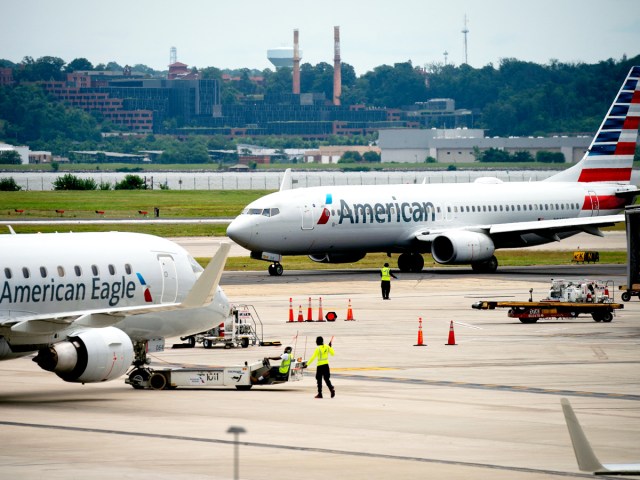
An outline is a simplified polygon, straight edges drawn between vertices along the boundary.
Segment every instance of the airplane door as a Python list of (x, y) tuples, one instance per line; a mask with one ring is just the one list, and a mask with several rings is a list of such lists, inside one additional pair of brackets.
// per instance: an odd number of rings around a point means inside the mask
[(599, 214), (599, 201), (598, 197), (596, 193), (592, 191), (588, 192), (590, 198), (591, 206), (591, 216), (598, 216)]
[(158, 255), (158, 259), (160, 263), (163, 281), (161, 299), (161, 303), (170, 303), (175, 302), (177, 295), (177, 273), (174, 259), (169, 255)]
[(314, 224), (313, 215), (314, 211), (313, 207), (305, 205), (302, 210), (302, 230), (309, 230), (314, 228)]

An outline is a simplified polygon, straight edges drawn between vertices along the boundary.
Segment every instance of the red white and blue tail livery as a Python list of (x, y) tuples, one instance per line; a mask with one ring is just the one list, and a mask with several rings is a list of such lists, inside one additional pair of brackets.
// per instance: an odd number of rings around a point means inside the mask
[(640, 66), (630, 70), (586, 154), (577, 164), (543, 181), (506, 183), (496, 178), (482, 178), (467, 184), (431, 184), (316, 187), (292, 189), (291, 172), (286, 173), (279, 192), (267, 195), (251, 203), (229, 226), (227, 232), (230, 238), (251, 251), (252, 257), (272, 262), (269, 271), (273, 276), (283, 274), (282, 255), (308, 255), (314, 261), (329, 263), (356, 262), (371, 252), (397, 253), (400, 271), (420, 272), (424, 264), (422, 254), (430, 253), (436, 262), (443, 264), (470, 264), (476, 272), (494, 272), (497, 268), (496, 249), (525, 247), (557, 241), (582, 232), (602, 236), (599, 228), (624, 221), (622, 211), (640, 192), (630, 181), (640, 121)]

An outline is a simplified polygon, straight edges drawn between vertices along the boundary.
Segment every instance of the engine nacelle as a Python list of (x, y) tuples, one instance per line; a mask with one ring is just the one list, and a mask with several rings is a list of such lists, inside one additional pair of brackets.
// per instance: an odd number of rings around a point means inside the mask
[(485, 261), (489, 259), (493, 256), (495, 249), (494, 243), (490, 237), (482, 233), (467, 231), (456, 231), (439, 235), (434, 239), (431, 245), (431, 253), (435, 261), (441, 264), (460, 264)]
[(99, 328), (83, 330), (71, 336), (65, 341), (57, 343), (47, 348), (40, 350), (34, 361), (45, 370), (54, 372), (62, 379), (69, 382), (88, 383), (112, 380), (125, 374), (134, 359), (134, 351), (132, 343), (128, 335), (121, 330), (114, 327)]
[(309, 255), (309, 258), (315, 262), (322, 263), (351, 263), (356, 262), (362, 259), (366, 256), (366, 252), (355, 252), (351, 253), (338, 253), (315, 255)]

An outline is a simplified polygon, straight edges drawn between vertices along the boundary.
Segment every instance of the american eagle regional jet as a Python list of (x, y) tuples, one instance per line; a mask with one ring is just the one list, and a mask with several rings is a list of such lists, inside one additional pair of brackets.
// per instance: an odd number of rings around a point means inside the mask
[(577, 164), (542, 181), (505, 183), (496, 178), (485, 177), (468, 184), (429, 184), (315, 187), (291, 189), (291, 171), (286, 172), (279, 191), (265, 196), (249, 204), (227, 229), (228, 237), (251, 251), (251, 257), (272, 262), (269, 268), (270, 275), (282, 275), (282, 255), (307, 255), (314, 261), (326, 263), (347, 263), (358, 261), (371, 252), (397, 253), (399, 270), (418, 272), (424, 267), (423, 253), (430, 253), (436, 262), (443, 264), (469, 264), (477, 272), (495, 272), (498, 264), (494, 251), (501, 248), (518, 248), (558, 241), (581, 232), (602, 235), (599, 229), (625, 220), (620, 213), (640, 192), (630, 181), (640, 118), (640, 66), (634, 66), (630, 71), (584, 157)]
[(33, 361), (45, 370), (54, 372), (65, 381), (87, 383), (111, 380), (122, 376), (133, 364), (137, 367), (129, 375), (147, 375), (144, 367), (147, 351), (159, 351), (162, 347), (164, 338), (192, 334), (206, 330), (226, 319), (230, 312), (229, 301), (218, 285), (229, 249), (229, 244), (222, 244), (204, 271), (183, 248), (168, 240), (145, 234), (110, 232), (104, 233), (0, 234), (0, 360), (7, 360), (38, 352)]

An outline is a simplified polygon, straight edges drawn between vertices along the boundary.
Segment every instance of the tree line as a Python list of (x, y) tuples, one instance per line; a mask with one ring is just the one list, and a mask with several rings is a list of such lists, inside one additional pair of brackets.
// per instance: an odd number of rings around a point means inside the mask
[[(640, 63), (639, 55), (632, 58), (610, 59), (593, 64), (551, 61), (547, 64), (538, 64), (510, 58), (477, 69), (467, 65), (444, 65), (435, 63), (420, 68), (407, 62), (378, 66), (358, 77), (349, 63), (342, 63), (342, 104), (347, 105), (362, 104), (375, 107), (400, 108), (435, 98), (453, 98), (458, 108), (471, 110), (474, 114), (474, 127), (485, 129), (489, 136), (541, 136), (553, 134), (593, 134), (597, 129), (623, 79), (630, 67)], [(68, 63), (58, 57), (26, 58), (19, 64), (0, 59), (0, 67), (12, 68), (16, 84), (0, 86), (0, 139), (62, 154), (72, 150), (101, 149), (126, 153), (129, 148), (160, 149), (167, 151), (162, 161), (175, 164), (185, 159), (207, 162), (206, 149), (234, 149), (235, 143), (223, 137), (213, 137), (185, 144), (174, 139), (150, 136), (142, 141), (109, 140), (101, 138), (100, 131), (112, 131), (117, 129), (97, 116), (52, 100), (42, 89), (32, 82), (64, 79), (67, 73), (78, 70), (118, 70), (124, 68), (114, 62), (95, 66), (85, 58), (75, 59)], [(255, 101), (255, 95), (283, 94), (291, 92), (292, 72), (288, 68), (260, 71), (248, 69), (226, 70), (213, 67), (199, 69), (200, 77), (220, 79), (222, 104)], [(333, 96), (333, 65), (322, 62), (314, 66), (305, 62), (301, 67), (301, 91), (324, 93), (327, 99)], [(276, 144), (275, 148), (316, 147), (321, 142), (306, 142), (302, 139), (280, 138), (266, 141)], [(131, 71), (139, 71), (151, 76), (163, 74), (143, 65), (134, 65)], [(222, 77), (226, 72), (236, 77), (236, 81), (223, 81)], [(335, 137), (333, 143), (354, 142)], [(355, 143), (366, 143), (369, 139), (362, 138)]]

